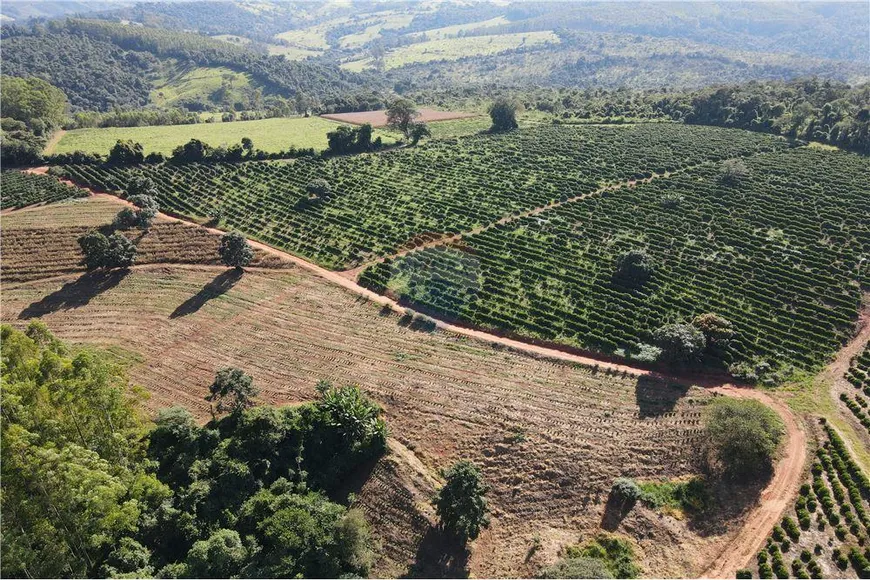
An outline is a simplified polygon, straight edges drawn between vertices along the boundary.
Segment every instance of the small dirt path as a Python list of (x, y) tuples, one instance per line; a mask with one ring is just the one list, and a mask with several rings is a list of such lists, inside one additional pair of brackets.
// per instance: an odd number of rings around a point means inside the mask
[[(679, 382), (703, 386), (722, 395), (758, 400), (774, 410), (783, 420), (786, 430), (786, 442), (782, 457), (775, 467), (774, 475), (762, 494), (760, 502), (750, 513), (741, 529), (722, 549), (719, 555), (704, 573), (703, 578), (733, 578), (737, 570), (744, 566), (763, 544), (766, 538), (798, 491), (806, 456), (806, 433), (796, 417), (786, 405), (760, 390), (732, 385), (721, 378), (710, 376), (680, 377), (665, 376), (649, 370), (566, 352), (553, 348), (532, 344), (435, 319), (436, 327), (448, 332), (507, 347), (523, 353), (620, 372), (637, 376), (653, 375)], [(375, 303), (385, 306), (398, 313), (405, 313), (405, 308), (392, 299), (364, 288), (342, 273), (329, 270), (296, 256), (255, 240), (248, 239), (251, 246), (291, 262), (349, 291)], [(130, 205), (116, 196), (89, 190), (93, 196), (114, 200), (122, 205)], [(160, 218), (189, 224), (193, 222), (160, 213)], [(200, 225), (212, 233), (223, 235), (225, 231)], [(44, 172), (44, 168), (36, 168), (33, 172)]]
[(46, 155), (50, 155), (54, 153), (54, 150), (59, 142), (66, 133), (66, 131), (61, 129), (55, 132), (48, 141), (45, 148), (43, 152)]

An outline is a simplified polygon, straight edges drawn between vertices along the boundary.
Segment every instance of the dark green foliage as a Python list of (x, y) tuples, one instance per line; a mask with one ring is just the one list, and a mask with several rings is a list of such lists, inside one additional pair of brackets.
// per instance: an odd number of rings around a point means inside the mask
[(753, 576), (751, 570), (745, 569), (741, 569), (736, 572), (736, 578), (739, 579), (749, 579), (753, 578)]
[(414, 123), (410, 131), (409, 137), (410, 137), (412, 146), (416, 146), (422, 138), (427, 137), (431, 137), (431, 131), (428, 126), (424, 123)]
[(696, 316), (691, 323), (702, 332), (706, 340), (708, 346), (725, 347), (734, 336), (735, 332), (732, 323), (723, 317), (713, 313), (707, 313)]
[(788, 516), (785, 516), (782, 520), (782, 528), (792, 541), (796, 542), (800, 539), (801, 532), (794, 520)]
[(577, 557), (561, 559), (554, 564), (542, 570), (538, 577), (545, 579), (609, 579), (613, 577), (603, 560), (597, 558)]
[(0, 176), (0, 209), (6, 209), (12, 207), (22, 207), (38, 203), (49, 203), (71, 198), (87, 197), (88, 191), (62, 183), (52, 176), (15, 171), (4, 171)]
[(179, 145), (174, 149), (170, 158), (172, 162), (179, 163), (184, 163), (201, 162), (207, 160), (212, 154), (213, 149), (207, 144), (197, 139), (192, 139), (183, 145)]
[(107, 237), (98, 231), (92, 231), (79, 238), (78, 242), (84, 255), (83, 262), (88, 269), (105, 268), (105, 269), (126, 268), (134, 264), (136, 253), (136, 247), (129, 239), (117, 232)]
[(123, 107), (140, 107), (148, 104), (151, 86), (147, 78), (158, 62), (152, 55), (141, 52), (127, 52), (109, 42), (84, 36), (59, 32), (45, 32), (2, 38), (4, 73), (18, 77), (33, 76), (48, 80), (67, 95), (74, 110), (105, 111)]
[(454, 535), (462, 542), (476, 539), (481, 529), (489, 526), (488, 505), (485, 496), (488, 488), (483, 482), (480, 470), (470, 462), (461, 459), (445, 472), (445, 484), (439, 491), (433, 501), (442, 527)]
[(379, 147), (379, 143), (373, 143), (371, 139), (373, 129), (371, 125), (367, 123), (357, 127), (352, 127), (348, 125), (341, 125), (334, 130), (327, 133), (328, 148), (326, 153), (335, 155), (344, 154), (365, 152)]
[(114, 165), (128, 165), (139, 164), (144, 161), (144, 154), (142, 145), (131, 140), (118, 140), (114, 146), (110, 150), (107, 159), (108, 163)]
[(706, 346), (706, 340), (703, 332), (693, 325), (681, 324), (669, 324), (659, 328), (653, 333), (654, 343), (662, 350), (661, 359), (673, 365), (687, 365), (697, 361)]
[(237, 414), (254, 405), (254, 400), (259, 393), (258, 389), (254, 386), (252, 377), (237, 368), (224, 368), (217, 373), (214, 381), (210, 387), (206, 400), (214, 405), (214, 413), (221, 414), (226, 412)]
[(219, 254), (224, 264), (228, 266), (240, 269), (249, 264), (254, 256), (253, 250), (245, 237), (237, 232), (229, 232), (222, 236), (219, 248)]
[(766, 475), (770, 470), (785, 429), (781, 420), (776, 413), (758, 401), (720, 397), (713, 401), (709, 406), (705, 420), (705, 428), (707, 443), (709, 447), (711, 466), (725, 475), (743, 480), (752, 479)]
[(492, 121), (491, 131), (496, 132), (502, 132), (516, 129), (518, 125), (516, 118), (516, 114), (520, 107), (519, 103), (511, 99), (505, 98), (499, 98), (490, 105), (488, 112)]
[(745, 163), (739, 159), (730, 159), (723, 162), (720, 168), (719, 180), (723, 185), (733, 186), (737, 185), (749, 176), (749, 170)]
[(648, 254), (639, 250), (633, 250), (620, 255), (616, 263), (616, 268), (613, 277), (616, 283), (629, 288), (640, 288), (650, 279), (654, 271), (652, 261)]

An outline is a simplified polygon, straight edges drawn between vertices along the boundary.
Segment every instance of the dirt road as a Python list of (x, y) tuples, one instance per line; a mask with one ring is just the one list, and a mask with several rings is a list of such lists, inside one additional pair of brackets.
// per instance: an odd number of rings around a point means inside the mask
[[(763, 492), (759, 505), (754, 508), (739, 531), (722, 549), (720, 554), (706, 570), (702, 577), (717, 578), (733, 578), (737, 570), (745, 566), (762, 545), (768, 535), (798, 491), (806, 457), (806, 434), (798, 420), (786, 405), (759, 390), (734, 386), (713, 378), (665, 377), (680, 382), (693, 382), (724, 395), (759, 400), (772, 409), (781, 417), (786, 428), (786, 442), (782, 457), (777, 463), (773, 477)], [(497, 344), (530, 354), (573, 363), (583, 364), (639, 376), (655, 374), (649, 370), (565, 352), (504, 337), (442, 321), (435, 320), (436, 326), (443, 330), (493, 344)], [(405, 308), (392, 299), (366, 289), (339, 272), (331, 271), (291, 254), (254, 240), (248, 240), (253, 247), (287, 260), (323, 278), (375, 303), (388, 307), (397, 313), (405, 313)], [(121, 205), (128, 203), (112, 195), (91, 191), (92, 195), (113, 199)], [(160, 214), (162, 219), (190, 223), (182, 219)], [(215, 228), (205, 228), (212, 232), (221, 235), (226, 232)]]

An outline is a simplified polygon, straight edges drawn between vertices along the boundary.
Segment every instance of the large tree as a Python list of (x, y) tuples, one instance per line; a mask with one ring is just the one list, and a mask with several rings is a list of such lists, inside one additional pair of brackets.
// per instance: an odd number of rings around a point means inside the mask
[(492, 121), (491, 131), (498, 132), (508, 131), (519, 127), (515, 116), (520, 108), (519, 103), (509, 98), (502, 97), (495, 100), (490, 106), (488, 111)]
[(489, 510), (485, 495), (488, 488), (483, 482), (480, 470), (469, 461), (459, 460), (445, 474), (446, 483), (439, 491), (435, 498), (434, 503), (443, 528), (454, 535), (463, 543), (477, 538), (481, 530), (489, 525)]
[(387, 110), (387, 122), (389, 126), (403, 133), (406, 138), (410, 138), (412, 130), (414, 126), (416, 118), (420, 115), (414, 103), (408, 99), (400, 98), (391, 103)]
[(254, 399), (258, 394), (258, 389), (254, 386), (252, 377), (239, 369), (230, 367), (222, 369), (217, 373), (214, 381), (209, 390), (209, 394), (205, 397), (210, 403), (214, 403), (216, 413), (230, 412), (232, 414), (236, 414), (254, 405)]
[(768, 474), (772, 468), (776, 453), (784, 434), (784, 426), (778, 415), (759, 401), (748, 399), (738, 399), (721, 397), (714, 400), (708, 407), (705, 419), (705, 431), (709, 452), (709, 459), (711, 468), (727, 476), (744, 480), (752, 479)]
[(252, 248), (245, 237), (241, 234), (237, 232), (229, 232), (222, 236), (219, 248), (219, 254), (225, 265), (241, 270), (250, 263), (254, 256)]

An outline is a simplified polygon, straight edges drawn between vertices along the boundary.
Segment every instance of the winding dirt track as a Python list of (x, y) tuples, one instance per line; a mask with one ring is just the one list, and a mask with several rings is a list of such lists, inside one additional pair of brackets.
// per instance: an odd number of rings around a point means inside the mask
[[(769, 484), (762, 492), (760, 502), (747, 516), (743, 526), (725, 546), (703, 574), (703, 578), (733, 578), (737, 570), (745, 566), (759, 549), (798, 491), (806, 458), (806, 433), (799, 420), (785, 404), (758, 390), (736, 386), (708, 377), (665, 377), (680, 382), (691, 382), (723, 395), (758, 400), (774, 410), (782, 419), (786, 429), (786, 445)], [(658, 374), (648, 370), (583, 356), (520, 341), (457, 325), (436, 319), (434, 324), (442, 330), (511, 348), (517, 351), (558, 360), (603, 368), (638, 376)], [(351, 292), (399, 313), (404, 313), (405, 308), (392, 299), (364, 288), (342, 273), (331, 271), (291, 254), (249, 238), (249, 243), (256, 248), (289, 261)], [(93, 196), (115, 200), (119, 204), (130, 205), (114, 195), (89, 190)], [(159, 215), (166, 220), (188, 223), (192, 222), (163, 214)], [(205, 228), (221, 236), (225, 231), (214, 228)], [(36, 168), (30, 171), (44, 173), (46, 168)]]

